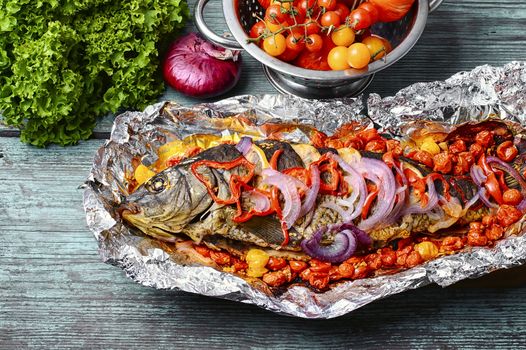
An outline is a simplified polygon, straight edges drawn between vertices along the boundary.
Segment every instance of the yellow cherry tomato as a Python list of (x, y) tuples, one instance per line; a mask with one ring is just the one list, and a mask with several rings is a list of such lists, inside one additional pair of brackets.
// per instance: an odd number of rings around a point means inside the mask
[(344, 46), (335, 46), (329, 53), (327, 59), (328, 64), (332, 70), (343, 70), (351, 68), (348, 63), (348, 48)]
[(368, 49), (366, 45), (362, 43), (355, 43), (348, 47), (348, 53), (347, 57), (348, 63), (351, 67), (357, 69), (361, 69), (365, 67), (370, 63), (371, 57)]
[(331, 38), (334, 44), (338, 46), (345, 46), (347, 47), (354, 43), (355, 37), (355, 33), (352, 29), (345, 25), (341, 25), (341, 26), (334, 30), (332, 34), (331, 33)]
[(366, 45), (370, 53), (372, 60), (377, 60), (384, 57), (386, 55), (387, 49), (384, 43), (380, 38), (372, 36), (370, 36), (363, 39), (362, 43)]
[(270, 22), (272, 21), (266, 20), (265, 23), (267, 29), (272, 33), (278, 32), (278, 31), (282, 29), (282, 25), (281, 24), (277, 24)]
[(272, 56), (278, 56), (284, 53), (286, 49), (286, 41), (285, 37), (281, 34), (275, 34), (271, 36), (270, 36), (265, 39), (264, 40), (263, 44), (263, 48), (265, 52)]
[(280, 7), (288, 11), (289, 10), (292, 8), (292, 2), (286, 1), (285, 1), (272, 0), (270, 5), (275, 4), (282, 6)]

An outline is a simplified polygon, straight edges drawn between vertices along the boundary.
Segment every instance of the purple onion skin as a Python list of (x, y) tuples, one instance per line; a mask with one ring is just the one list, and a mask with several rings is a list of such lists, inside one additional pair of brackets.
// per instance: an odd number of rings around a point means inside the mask
[(241, 57), (239, 53), (219, 47), (205, 40), (195, 33), (191, 33), (176, 40), (170, 47), (167, 53), (163, 66), (163, 75), (166, 82), (174, 89), (192, 97), (205, 98), (211, 98), (222, 94), (233, 88), (239, 80), (241, 69)]
[[(372, 239), (363, 231), (359, 229), (352, 224), (348, 223), (342, 223), (344, 224), (326, 226), (319, 229), (315, 232), (311, 239), (301, 241), (301, 248), (310, 256), (317, 259), (333, 263), (340, 263), (351, 257), (355, 252), (358, 246), (370, 246), (372, 243)], [(334, 231), (338, 232), (335, 237), (334, 246), (321, 246), (320, 244), (323, 234), (328, 231)]]

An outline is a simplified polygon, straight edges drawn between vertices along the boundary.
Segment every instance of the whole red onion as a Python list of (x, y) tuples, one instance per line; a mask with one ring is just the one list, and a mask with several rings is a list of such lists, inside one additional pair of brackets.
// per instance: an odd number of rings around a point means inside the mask
[(190, 33), (178, 39), (170, 46), (163, 67), (163, 73), (165, 81), (173, 88), (189, 96), (207, 98), (216, 96), (224, 93), (234, 87), (239, 80), (241, 67), (241, 57), (239, 51), (234, 51), (219, 47), (205, 40), (195, 33)]

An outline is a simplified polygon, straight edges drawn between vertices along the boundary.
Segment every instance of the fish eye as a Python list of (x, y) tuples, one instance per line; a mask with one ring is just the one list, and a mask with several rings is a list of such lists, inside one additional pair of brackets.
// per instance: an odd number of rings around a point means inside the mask
[(163, 174), (159, 174), (150, 179), (145, 186), (146, 189), (151, 193), (159, 193), (163, 191), (166, 187), (168, 183), (167, 179)]

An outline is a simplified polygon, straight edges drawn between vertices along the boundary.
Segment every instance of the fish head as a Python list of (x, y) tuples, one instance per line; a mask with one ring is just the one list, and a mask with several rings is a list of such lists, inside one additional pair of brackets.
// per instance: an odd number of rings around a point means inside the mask
[(145, 233), (167, 241), (175, 241), (173, 234), (181, 232), (184, 227), (211, 206), (212, 200), (209, 196), (205, 186), (200, 182), (184, 167), (174, 167), (166, 170), (152, 177), (135, 191), (124, 199), (118, 210), (124, 220)]

